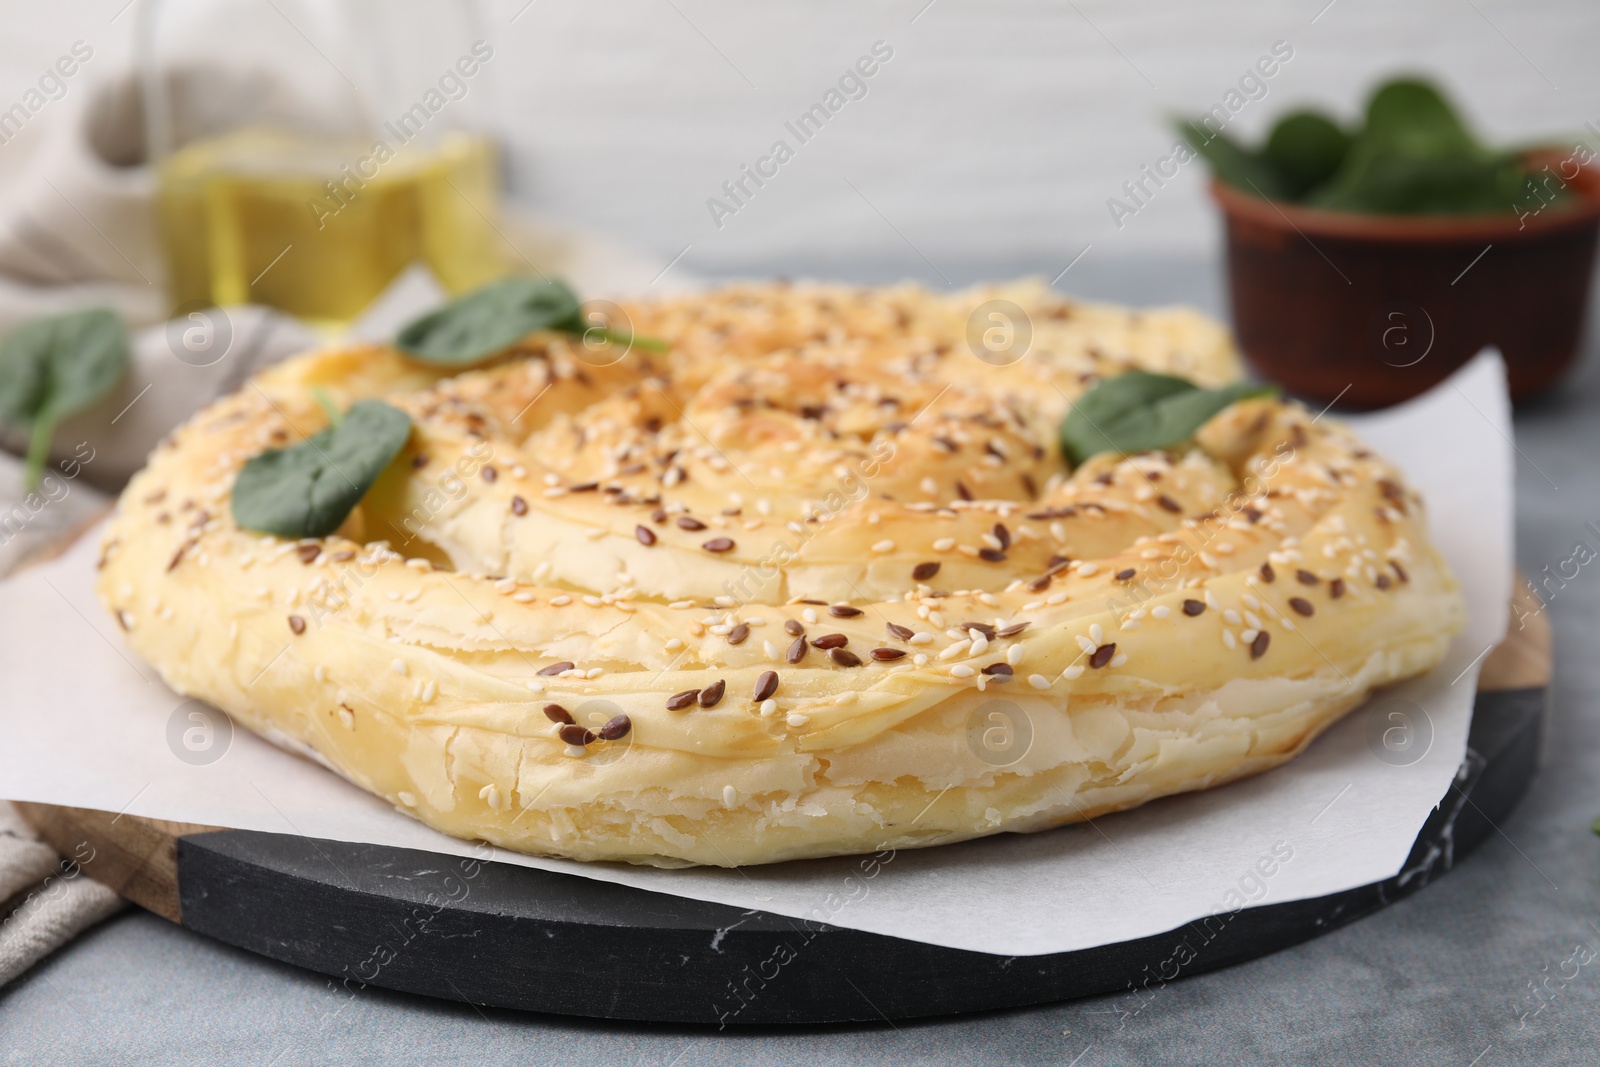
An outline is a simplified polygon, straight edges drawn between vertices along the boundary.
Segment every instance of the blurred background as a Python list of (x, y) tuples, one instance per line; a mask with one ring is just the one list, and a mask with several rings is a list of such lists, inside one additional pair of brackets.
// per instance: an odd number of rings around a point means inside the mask
[[(1167, 117), (1211, 107), (1279, 40), (1294, 52), (1229, 129), (1254, 139), (1289, 105), (1314, 102), (1353, 118), (1373, 82), (1398, 69), (1434, 74), (1491, 143), (1574, 135), (1600, 116), (1600, 67), (1592, 58), (1600, 32), (1600, 6), (1580, 0), (1413, 0), (1180, 3), (811, 0), (805, 4), (740, 3), (733, 0), (490, 0), (481, 10), (498, 58), (492, 63), (509, 196), (567, 224), (604, 234), (699, 276), (775, 272), (856, 278), (913, 277), (938, 285), (1023, 270), (1055, 275), (1092, 245), (1058, 287), (1073, 291), (1119, 290), (1129, 273), (1148, 279), (1150, 298), (1202, 300), (1220, 311), (1220, 293), (1173, 292), (1173, 260), (1206, 261), (1218, 250), (1219, 232), (1201, 167), (1191, 164), (1119, 227), (1106, 202), (1175, 144)], [(0, 46), (0, 102), (17, 101), (76, 39), (93, 45), (95, 56), (30, 126), (127, 66), (143, 0), (13, 0)], [(877, 40), (894, 49), (860, 100), (852, 101), (738, 212), (716, 225), (705, 202), (758, 157)], [(21, 142), (41, 131), (28, 128), (0, 149), (0, 188), (17, 179)]]

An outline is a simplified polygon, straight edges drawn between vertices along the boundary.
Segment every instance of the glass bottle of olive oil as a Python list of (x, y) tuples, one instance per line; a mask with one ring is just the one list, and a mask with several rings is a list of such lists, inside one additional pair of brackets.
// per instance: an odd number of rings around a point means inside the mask
[(213, 304), (259, 303), (279, 308), (318, 326), (335, 330), (353, 320), (409, 265), (421, 262), (451, 293), (471, 289), (507, 271), (509, 258), (492, 220), (497, 212), (497, 165), (492, 143), (483, 136), (458, 131), (427, 141), (402, 141), (403, 132), (385, 129), (378, 138), (326, 137), (270, 126), (250, 126), (187, 143), (159, 163), (159, 216), (169, 269), (169, 290), (174, 310)]

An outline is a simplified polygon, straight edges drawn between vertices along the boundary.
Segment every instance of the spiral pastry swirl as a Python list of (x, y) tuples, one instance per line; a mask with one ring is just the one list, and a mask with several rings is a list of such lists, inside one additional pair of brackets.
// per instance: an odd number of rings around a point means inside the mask
[[(105, 536), (99, 592), (134, 646), (178, 692), (210, 701), (265, 737), (310, 756), (439, 830), (529, 853), (658, 864), (733, 865), (941, 843), (1003, 831), (1040, 830), (1260, 772), (1290, 758), (1374, 688), (1431, 669), (1463, 622), (1463, 603), (1402, 475), (1333, 420), (1270, 398), (1234, 403), (1181, 448), (1126, 456), (1105, 452), (1069, 469), (1054, 441), (1072, 401), (1098, 380), (1140, 368), (1218, 386), (1239, 376), (1224, 329), (1189, 310), (1131, 311), (1062, 300), (1035, 283), (944, 293), (759, 283), (623, 306), (634, 331), (670, 342), (665, 353), (540, 332), (491, 362), (452, 376), (381, 346), (323, 349), (273, 368), (178, 429), (127, 488)], [(405, 449), (334, 535), (292, 542), (240, 529), (229, 516), (232, 481), (248, 458), (324, 428), (319, 388), (344, 404), (381, 397), (415, 423)], [(1023, 311), (1030, 335), (1024, 356), (998, 359), (971, 339), (974, 309), (1000, 299)]]

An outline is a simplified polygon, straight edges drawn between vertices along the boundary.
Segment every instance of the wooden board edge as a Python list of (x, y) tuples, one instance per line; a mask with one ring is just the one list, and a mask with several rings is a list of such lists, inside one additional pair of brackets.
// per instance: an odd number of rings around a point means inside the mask
[(1479, 691), (1490, 691), (1548, 687), (1551, 678), (1553, 659), (1553, 633), (1542, 602), (1524, 574), (1519, 570), (1514, 573), (1510, 618), (1505, 639), (1491, 651), (1482, 664), (1478, 687)]
[(76, 860), (83, 873), (142, 907), (177, 923), (182, 922), (178, 888), (177, 843), (181, 836), (218, 829), (210, 826), (146, 818), (82, 808), (18, 801), (13, 804), (28, 823), (64, 857)]

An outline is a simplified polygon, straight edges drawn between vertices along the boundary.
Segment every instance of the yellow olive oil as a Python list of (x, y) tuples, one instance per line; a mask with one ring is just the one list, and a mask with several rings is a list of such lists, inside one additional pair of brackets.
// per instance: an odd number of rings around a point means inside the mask
[(455, 132), (426, 147), (415, 142), (320, 140), (273, 129), (251, 128), (187, 145), (166, 159), (159, 168), (159, 216), (169, 272), (169, 292), (174, 310), (214, 304), (260, 303), (282, 309), (318, 327), (336, 329), (355, 319), (401, 272), (414, 263), (423, 263), (452, 294), (472, 289), (507, 272), (509, 260), (494, 224), (499, 199), (495, 151), (485, 138)]

